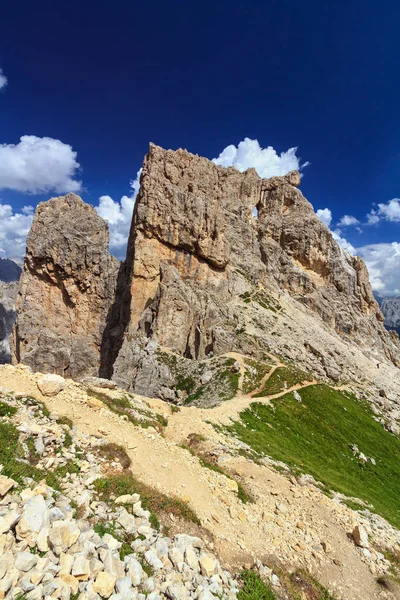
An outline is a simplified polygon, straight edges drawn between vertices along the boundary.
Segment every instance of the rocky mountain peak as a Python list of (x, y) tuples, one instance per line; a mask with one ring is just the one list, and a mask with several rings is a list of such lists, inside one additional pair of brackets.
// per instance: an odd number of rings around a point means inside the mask
[(39, 204), (29, 237), (18, 302), (18, 316), (14, 339), (14, 358), (41, 370), (76, 376), (99, 373), (113, 378), (122, 386), (145, 394), (164, 395), (177, 386), (177, 372), (161, 358), (158, 348), (166, 349), (187, 362), (185, 370), (196, 368), (195, 363), (234, 351), (257, 358), (272, 350), (297, 361), (321, 377), (361, 376), (353, 359), (344, 359), (350, 344), (374, 355), (372, 360), (398, 362), (399, 342), (384, 330), (380, 309), (374, 299), (364, 261), (343, 251), (298, 188), (301, 182), (299, 172), (263, 180), (253, 168), (241, 173), (232, 167), (226, 168), (183, 150), (165, 150), (151, 143), (143, 165), (140, 189), (134, 211), (126, 261), (119, 267), (108, 251), (108, 229), (92, 207), (73, 194)]
[(27, 240), (27, 248), (17, 301), (18, 318), (14, 332), (14, 361), (26, 363), (36, 370), (48, 371), (77, 377), (98, 373), (101, 342), (108, 311), (114, 299), (114, 290), (119, 264), (108, 252), (109, 234), (107, 225), (97, 214), (93, 207), (73, 193), (39, 204)]

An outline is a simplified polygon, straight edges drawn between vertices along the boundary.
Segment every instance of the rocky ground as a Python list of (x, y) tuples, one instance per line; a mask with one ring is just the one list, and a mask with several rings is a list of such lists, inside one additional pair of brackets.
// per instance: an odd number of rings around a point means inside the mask
[[(35, 466), (32, 471), (34, 479), (37, 472), (59, 474), (62, 479), (56, 483), (57, 489), (27, 476), (19, 482), (0, 474), (0, 597), (33, 599), (50, 598), (93, 600), (110, 597), (114, 600), (159, 599), (163, 597), (173, 600), (195, 598), (207, 600), (217, 597), (228, 599), (236, 598), (238, 585), (229, 572), (223, 569), (203, 539), (185, 534), (168, 535), (154, 521), (151, 511), (143, 509), (139, 493), (124, 494), (107, 503), (100, 500), (95, 481), (104, 481), (104, 473), (122, 473), (125, 455), (113, 455), (105, 440), (79, 431), (22, 394), (11, 395), (2, 393), (2, 420), (13, 425), (19, 433), (21, 448), (27, 451), (19, 460)], [(108, 452), (108, 458), (102, 457), (102, 450)]]
[[(243, 455), (243, 443), (216, 430), (215, 426), (227, 421), (252, 397), (241, 396), (212, 409), (173, 406), (159, 400), (145, 399), (122, 391), (96, 387), (97, 381), (52, 383), (25, 367), (2, 366), (0, 370), (0, 381), (4, 393), (14, 392), (2, 401), (18, 409), (14, 415), (2, 417), (1, 421), (11, 421), (18, 429), (22, 445), (32, 439), (36, 468), (63, 475), (56, 494), (46, 485), (27, 480), (7, 490), (1, 502), (2, 548), (7, 555), (7, 568), (0, 579), (0, 591), (16, 599), (12, 586), (32, 599), (46, 596), (68, 598), (79, 592), (82, 598), (112, 597), (116, 600), (124, 598), (195, 598), (232, 597), (237, 587), (236, 575), (241, 569), (255, 566), (279, 596), (288, 598), (286, 578), (306, 572), (326, 586), (336, 599), (351, 600), (398, 597), (395, 584), (386, 579), (392, 568), (383, 551), (400, 549), (400, 534), (380, 517), (351, 510), (336, 497), (328, 498), (310, 477), (297, 478), (280, 472), (279, 466), (266, 460), (257, 464)], [(148, 489), (167, 498), (174, 498), (189, 509), (189, 518), (176, 510), (176, 501), (159, 517), (165, 529), (156, 530), (151, 506), (140, 507), (140, 498), (148, 498)], [(126, 471), (126, 459), (133, 478), (148, 488), (131, 493), (118, 504), (118, 496), (126, 494), (126, 484), (105, 495), (100, 483)], [(43, 507), (44, 526), (38, 531), (25, 530), (24, 516), (32, 499)], [(111, 443), (123, 448), (124, 453), (106, 457), (97, 451)], [(66, 523), (67, 532), (73, 531), (78, 539), (66, 541), (66, 536), (51, 532)], [(143, 578), (130, 589), (128, 580), (135, 568)], [(45, 402), (50, 414), (45, 415), (29, 397)], [(52, 538), (72, 543), (69, 548), (56, 549)], [(27, 572), (14, 567), (20, 553), (23, 566)], [(61, 569), (61, 555), (67, 555), (68, 567)], [(190, 550), (186, 553), (187, 536), (191, 535)], [(303, 592), (302, 598), (320, 598)], [(64, 590), (63, 595), (53, 586), (59, 584)], [(210, 569), (201, 565), (203, 555)], [(78, 574), (82, 563), (87, 571)], [(123, 547), (123, 560), (117, 556)], [(100, 593), (99, 585), (109, 587)], [(35, 583), (28, 582), (33, 572)], [(385, 587), (377, 582), (384, 577)], [(39, 577), (48, 568), (51, 573)]]

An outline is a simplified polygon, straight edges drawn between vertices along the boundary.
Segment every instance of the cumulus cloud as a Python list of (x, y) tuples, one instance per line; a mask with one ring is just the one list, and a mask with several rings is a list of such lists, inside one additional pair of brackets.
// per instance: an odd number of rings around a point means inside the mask
[(255, 168), (260, 177), (267, 178), (274, 176), (282, 176), (293, 170), (301, 170), (309, 164), (308, 162), (301, 164), (300, 158), (296, 156), (297, 147), (291, 148), (279, 155), (273, 147), (262, 148), (257, 140), (246, 138), (236, 146), (232, 144), (228, 146), (222, 151), (218, 157), (212, 160), (215, 164), (227, 167), (232, 166), (242, 172), (251, 167)]
[(365, 261), (369, 272), (372, 288), (384, 296), (400, 296), (400, 243), (396, 242), (391, 243), (382, 243), (367, 245), (357, 248), (357, 252)]
[(34, 210), (33, 206), (24, 206), (21, 211), (15, 213), (10, 205), (0, 203), (0, 256), (21, 258), (25, 253), (25, 249), (26, 237), (31, 226)]
[(0, 90), (6, 86), (8, 82), (8, 80), (6, 76), (4, 74), (1, 68), (0, 71)]
[(120, 259), (125, 259), (126, 249), (135, 201), (140, 185), (140, 180), (141, 168), (137, 174), (136, 178), (130, 182), (130, 187), (132, 188), (132, 192), (130, 196), (124, 195), (119, 202), (112, 199), (109, 195), (100, 196), (98, 206), (95, 207), (98, 214), (108, 223), (110, 232), (110, 252)]
[(64, 143), (57, 139), (47, 137), (41, 138), (29, 135), (21, 136), (19, 144), (0, 144), (0, 189), (10, 189), (25, 193), (37, 194), (53, 191), (60, 193), (75, 192), (81, 190), (81, 182), (75, 179), (80, 165), (77, 161), (77, 154), (70, 145)]
[(353, 226), (359, 224), (359, 220), (355, 217), (350, 215), (344, 215), (340, 220), (338, 223), (338, 226), (341, 227)]
[(332, 213), (330, 209), (328, 208), (324, 208), (326, 209), (317, 209), (316, 214), (324, 224), (328, 227), (329, 227), (332, 221)]
[(372, 225), (377, 223), (382, 220), (394, 222), (400, 222), (400, 199), (394, 198), (386, 203), (380, 203), (377, 205), (377, 209), (371, 209), (367, 216), (367, 222)]

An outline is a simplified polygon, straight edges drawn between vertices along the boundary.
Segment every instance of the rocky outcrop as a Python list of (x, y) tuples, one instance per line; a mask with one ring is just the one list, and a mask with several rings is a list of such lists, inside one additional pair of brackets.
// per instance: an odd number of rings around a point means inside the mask
[[(39, 370), (77, 377), (101, 375), (141, 394), (160, 396), (170, 400), (198, 394), (184, 388), (181, 379), (189, 382), (191, 370), (198, 375), (208, 359), (234, 351), (263, 361), (268, 351), (291, 359), (320, 378), (364, 378), (366, 355), (375, 369), (380, 361), (398, 365), (400, 349), (398, 338), (386, 332), (379, 306), (374, 299), (363, 260), (342, 250), (299, 190), (300, 177), (298, 172), (262, 180), (253, 168), (242, 173), (231, 167), (227, 169), (183, 150), (168, 151), (151, 144), (142, 169), (141, 184), (133, 216), (126, 261), (120, 265), (108, 253), (108, 228), (93, 209), (73, 194), (39, 205), (30, 234), (18, 301), (18, 316), (14, 334), (14, 360), (24, 362)], [(225, 379), (225, 365), (214, 380)], [(169, 351), (177, 360), (165, 360)]]
[[(284, 292), (313, 311), (330, 329), (361, 347), (374, 346), (382, 356), (396, 361), (398, 348), (384, 330), (380, 310), (373, 296), (365, 265), (360, 258), (351, 256), (338, 246), (328, 229), (316, 216), (312, 206), (299, 191), (300, 177), (297, 172), (263, 181), (252, 168), (242, 174), (233, 168), (225, 168), (182, 150), (170, 151), (151, 145), (143, 166), (140, 189), (133, 219), (128, 255), (130, 288), (123, 301), (130, 304), (130, 318), (114, 368), (114, 377), (119, 384), (144, 392), (135, 382), (141, 379), (138, 374), (146, 363), (147, 379), (159, 377), (159, 365), (150, 370), (146, 342), (149, 338), (187, 358), (198, 360), (233, 350), (258, 356), (270, 347), (271, 313), (279, 310), (271, 298)], [(340, 366), (327, 357), (324, 372), (340, 371)], [(262, 322), (260, 315), (248, 310), (254, 302), (265, 309)]]
[(17, 301), (17, 319), (13, 334), (13, 362), (22, 362), (37, 370), (78, 378), (87, 375), (98, 375), (102, 337), (114, 298), (119, 263), (108, 252), (109, 235), (107, 225), (97, 214), (93, 207), (85, 203), (76, 195), (69, 194), (38, 205), (30, 232), (27, 239), (27, 248)]
[(17, 294), (18, 281), (21, 273), (21, 269), (17, 263), (9, 259), (4, 259), (0, 258), (0, 364), (11, 362), (10, 347), (9, 340), (15, 319), (15, 302)]

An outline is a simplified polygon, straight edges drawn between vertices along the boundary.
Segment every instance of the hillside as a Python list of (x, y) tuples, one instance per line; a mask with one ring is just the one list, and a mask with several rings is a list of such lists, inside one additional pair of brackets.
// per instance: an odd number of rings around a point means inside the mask
[[(239, 572), (251, 568), (270, 588), (270, 598), (320, 600), (326, 599), (399, 598), (393, 574), (397, 572), (395, 553), (400, 546), (400, 533), (389, 524), (398, 525), (398, 504), (389, 502), (398, 493), (400, 441), (374, 420), (374, 416), (352, 396), (357, 390), (327, 392), (337, 396), (331, 410), (324, 407), (326, 427), (305, 456), (306, 440), (299, 444), (298, 431), (312, 437), (312, 422), (303, 429), (294, 411), (316, 410), (309, 403), (319, 386), (300, 383), (294, 396), (283, 391), (254, 404), (251, 393), (233, 399), (240, 413), (231, 425), (235, 407), (228, 402), (212, 409), (185, 407), (173, 410), (169, 404), (102, 387), (104, 382), (94, 380), (83, 384), (59, 379), (51, 391), (43, 386), (43, 376), (22, 367), (2, 366), (0, 372), (3, 389), (0, 424), (2, 439), (7, 441), (0, 452), (3, 474), (14, 479), (17, 487), (3, 499), (2, 506), (24, 511), (17, 489), (24, 490), (22, 503), (32, 496), (52, 494), (46, 486), (20, 487), (27, 475), (38, 482), (44, 479), (55, 490), (56, 506), (62, 507), (61, 527), (67, 522), (70, 531), (95, 531), (107, 540), (100, 555), (110, 591), (115, 587), (120, 567), (116, 556), (122, 557), (129, 579), (139, 569), (142, 578), (132, 580), (137, 591), (154, 590), (163, 598), (234, 598), (236, 586), (243, 587)], [(56, 540), (50, 528), (39, 537), (33, 528), (26, 539), (32, 549), (33, 570), (40, 568), (33, 550), (36, 546), (45, 560)], [(99, 571), (80, 577), (77, 565), (69, 577), (61, 577), (67, 590), (89, 590)], [(262, 441), (279, 423), (294, 434), (295, 444), (267, 446)], [(387, 498), (373, 508), (376, 499), (373, 478), (388, 476)], [(82, 545), (73, 544), (62, 551), (72, 557), (69, 564), (80, 565)], [(9, 563), (25, 552), (26, 543), (16, 540), (9, 551)], [(204, 553), (210, 558), (210, 567), (201, 567), (202, 579), (197, 578), (195, 564)], [(179, 558), (185, 551), (183, 538), (193, 546), (197, 558)], [(318, 446), (322, 463), (329, 456), (334, 469), (318, 471)], [(129, 505), (134, 500), (135, 524), (128, 525)], [(254, 411), (269, 410), (272, 418), (257, 419)], [(24, 574), (15, 573), (16, 589), (21, 587)], [(242, 594), (238, 598), (256, 600), (265, 596)], [(214, 557), (233, 575), (223, 575)], [(114, 553), (112, 570), (104, 551)], [(346, 414), (343, 422), (336, 417), (339, 410)], [(342, 451), (349, 462), (340, 466)], [(251, 410), (257, 420), (249, 424)], [(90, 533), (91, 544), (100, 544)], [(134, 570), (135, 559), (143, 566)], [(112, 591), (99, 594), (107, 599)], [(167, 591), (172, 584), (178, 591)]]
[[(399, 598), (400, 540), (399, 484), (400, 478), (400, 343), (397, 335), (386, 330), (362, 260), (342, 250), (301, 193), (299, 172), (262, 180), (252, 168), (242, 174), (181, 150), (174, 152), (150, 145), (134, 210), (126, 260), (120, 263), (108, 253), (109, 230), (94, 208), (72, 193), (38, 205), (27, 241), (27, 251), (18, 290), (12, 345), (13, 364), (0, 367), (2, 395), (0, 423), (6, 443), (0, 456), (4, 474), (17, 482), (3, 501), (6, 522), (13, 510), (23, 514), (25, 500), (33, 494), (53, 497), (78, 538), (66, 549), (67, 573), (54, 549), (53, 526), (40, 535), (24, 538), (19, 525), (6, 531), (10, 558), (3, 577), (10, 587), (3, 591), (12, 600), (10, 580), (32, 600), (50, 597), (125, 600), (213, 600), (374, 600)], [(28, 551), (57, 565), (43, 583), (34, 564), (29, 570), (31, 583), (15, 565), (17, 554)], [(42, 586), (35, 597), (31, 576)], [(32, 489), (42, 479), (51, 489)], [(41, 418), (29, 426), (32, 411)], [(68, 514), (73, 501), (76, 513)]]

